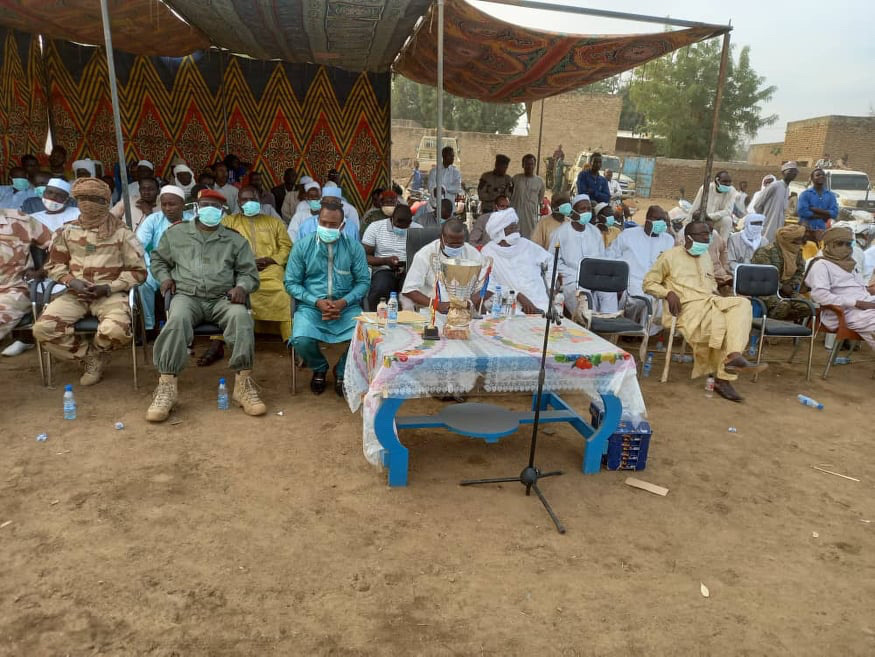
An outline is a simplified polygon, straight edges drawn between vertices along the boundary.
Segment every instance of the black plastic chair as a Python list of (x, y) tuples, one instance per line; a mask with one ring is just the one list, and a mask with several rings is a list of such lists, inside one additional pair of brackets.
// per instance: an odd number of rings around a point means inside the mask
[[(810, 300), (797, 297), (785, 299), (780, 294), (780, 275), (776, 267), (769, 265), (741, 264), (735, 269), (734, 284), (734, 294), (750, 297), (751, 304), (757, 304), (762, 312), (762, 317), (753, 317), (752, 328), (759, 331), (759, 336), (756, 362), (761, 363), (765, 346), (765, 337), (794, 339), (794, 348), (788, 362), (792, 362), (795, 356), (800, 338), (808, 338), (810, 342), (806, 376), (806, 380), (810, 380), (815, 338), (815, 325), (816, 307)], [(811, 311), (808, 319), (810, 326), (769, 318), (764, 298), (775, 294), (781, 299), (805, 305)], [(755, 374), (754, 381), (758, 380)]]
[[(626, 261), (595, 258), (585, 258), (580, 262), (578, 280), (581, 293), (586, 296), (590, 309), (595, 307), (592, 292), (604, 292), (620, 294), (626, 292), (628, 285), (629, 267)], [(585, 328), (595, 333), (614, 336), (642, 336), (642, 344), (639, 352), (640, 362), (643, 363), (646, 357), (652, 313), (652, 304), (650, 299), (644, 296), (627, 294), (626, 299), (632, 298), (641, 301), (645, 306), (645, 316), (643, 325), (625, 317), (610, 318), (593, 316), (589, 319), (583, 318)]]
[(406, 260), (408, 267), (412, 264), (414, 256), (424, 246), (439, 238), (441, 233), (441, 226), (437, 225), (432, 225), (416, 229), (408, 229), (407, 233), (406, 252)]
[[(12, 334), (25, 332), (30, 333), (37, 318), (42, 310), (44, 298), (40, 291), (41, 281), (34, 279), (28, 281), (29, 296), (31, 303), (31, 310), (23, 316), (12, 330)], [(48, 251), (31, 244), (29, 248), (31, 265), (34, 269), (38, 270), (42, 268), (48, 255)], [(41, 376), (42, 384), (46, 386), (45, 374), (41, 366)]]

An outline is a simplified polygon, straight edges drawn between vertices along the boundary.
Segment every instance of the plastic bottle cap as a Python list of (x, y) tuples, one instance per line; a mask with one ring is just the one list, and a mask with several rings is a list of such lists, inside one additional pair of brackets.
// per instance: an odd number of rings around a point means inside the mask
[(226, 382), (225, 378), (220, 378), (219, 380), (219, 384), (222, 385), (224, 385)]
[(66, 384), (65, 387), (65, 391), (72, 391), (72, 384)]

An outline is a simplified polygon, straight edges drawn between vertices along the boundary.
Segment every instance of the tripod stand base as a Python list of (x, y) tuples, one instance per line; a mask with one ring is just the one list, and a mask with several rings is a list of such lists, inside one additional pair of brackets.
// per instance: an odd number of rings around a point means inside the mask
[(548, 501), (538, 486), (538, 480), (543, 478), (562, 475), (563, 471), (554, 471), (543, 473), (535, 466), (528, 466), (523, 469), (518, 477), (511, 477), (493, 478), (469, 480), (463, 480), (460, 485), (465, 486), (513, 482), (518, 482), (526, 487), (525, 494), (528, 496), (533, 489), (535, 492), (554, 524), (557, 530), (560, 534), (564, 534), (566, 529), (554, 512)]

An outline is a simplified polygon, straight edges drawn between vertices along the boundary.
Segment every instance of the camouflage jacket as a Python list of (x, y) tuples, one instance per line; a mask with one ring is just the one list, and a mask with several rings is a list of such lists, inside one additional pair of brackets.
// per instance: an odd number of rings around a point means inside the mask
[(51, 244), (52, 234), (44, 225), (29, 215), (20, 215), (16, 210), (0, 210), (0, 295), (16, 289), (27, 293), (27, 285), (23, 277), (24, 270), (28, 267), (30, 260), (30, 254), (29, 247), (34, 244), (45, 250)]
[(75, 279), (85, 280), (95, 284), (108, 284), (112, 292), (124, 292), (146, 280), (147, 275), (142, 246), (132, 231), (120, 222), (107, 238), (99, 237), (97, 229), (87, 229), (81, 226), (78, 219), (59, 228), (55, 234), (46, 268), (49, 277), (64, 285)]

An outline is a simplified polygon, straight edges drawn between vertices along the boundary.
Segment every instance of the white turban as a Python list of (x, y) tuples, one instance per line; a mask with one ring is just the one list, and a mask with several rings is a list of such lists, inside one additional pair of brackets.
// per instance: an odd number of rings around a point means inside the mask
[(327, 188), (338, 187), (338, 186), (335, 182), (328, 180), (330, 181), (325, 182), (323, 188)]
[(300, 185), (304, 186), (310, 183), (314, 182), (313, 178), (309, 176), (302, 176), (299, 182)]
[(304, 190), (309, 192), (312, 188), (313, 189), (321, 190), (320, 185), (316, 182), (311, 180), (310, 182), (309, 182), (304, 185)]
[(138, 167), (144, 167), (149, 168), (149, 169), (154, 171), (154, 167), (152, 163), (149, 161), (143, 159), (143, 160), (138, 161), (137, 166)]
[(602, 202), (595, 205), (593, 209), (593, 215), (598, 216), (602, 209), (609, 206), (609, 204), (607, 203)]
[(486, 231), (492, 240), (498, 242), (503, 238), (505, 229), (510, 225), (519, 222), (517, 214), (513, 208), (506, 208), (508, 209), (498, 211), (491, 213), (486, 225)]
[(89, 172), (91, 177), (96, 177), (96, 171), (94, 161), (87, 158), (82, 160), (77, 160), (73, 162), (72, 167), (74, 175), (75, 176), (77, 169), (85, 169)]
[(183, 173), (187, 172), (193, 176), (193, 172), (187, 165), (183, 164), (179, 164), (175, 166), (174, 165), (173, 170), (174, 176), (178, 176), (179, 173)]
[(70, 194), (71, 190), (71, 184), (65, 180), (58, 178), (51, 178), (48, 182), (46, 186), (51, 187), (62, 190), (68, 194)]
[(160, 190), (160, 195), (168, 194), (172, 194), (177, 196), (184, 201), (185, 199), (185, 192), (179, 187), (175, 185), (164, 185)]
[(571, 202), (572, 206), (576, 205), (579, 202), (585, 200), (590, 201), (590, 197), (586, 194), (578, 194), (573, 198)]

